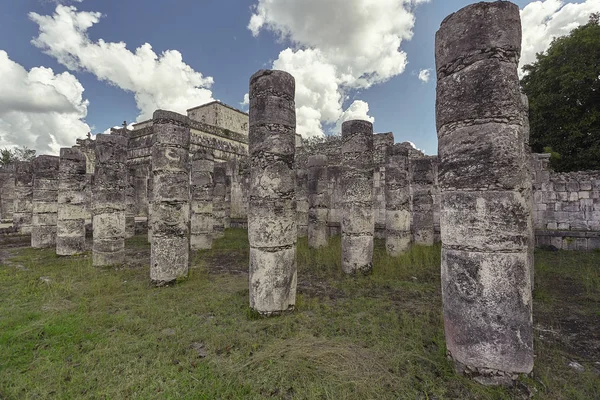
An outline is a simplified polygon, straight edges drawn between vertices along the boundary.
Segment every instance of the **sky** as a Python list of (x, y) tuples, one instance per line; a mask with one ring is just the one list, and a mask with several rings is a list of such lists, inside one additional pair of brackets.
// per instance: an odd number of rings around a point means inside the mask
[[(212, 1), (178, 0), (2, 0), (0, 6), (0, 147), (27, 146), (42, 154), (58, 154), (60, 148), (74, 145), (76, 139), (105, 131), (126, 121), (130, 124), (151, 118), (153, 111), (160, 108), (184, 113), (188, 109), (216, 99), (246, 112), (249, 77), (259, 69), (280, 69), (290, 72), (296, 79), (297, 132), (307, 138), (338, 133), (342, 122), (351, 119), (366, 119), (373, 122), (375, 132), (393, 132), (396, 142), (409, 141), (427, 154), (436, 154), (434, 38), (441, 22), (446, 16), (473, 2), (465, 0), (228, 0)], [(535, 53), (546, 51), (553, 37), (564, 35), (587, 21), (591, 13), (600, 11), (600, 0), (563, 1), (559, 0), (519, 1), (523, 31), (521, 66), (535, 61)]]

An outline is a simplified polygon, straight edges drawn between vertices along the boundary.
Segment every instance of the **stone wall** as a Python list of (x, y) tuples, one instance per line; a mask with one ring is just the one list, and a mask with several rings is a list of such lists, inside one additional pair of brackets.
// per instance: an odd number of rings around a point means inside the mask
[(15, 166), (13, 164), (0, 167), (0, 219), (5, 220), (12, 220), (13, 218), (15, 191)]
[(536, 231), (536, 246), (551, 245), (559, 249), (580, 250), (591, 250), (600, 248), (600, 171), (588, 171), (564, 173), (557, 173), (548, 168), (550, 154), (533, 154), (531, 160), (534, 185), (534, 223)]
[(243, 112), (218, 101), (215, 101), (210, 103), (193, 108), (187, 110), (188, 116), (190, 120), (204, 123), (210, 125), (217, 126), (230, 131), (243, 134), (247, 137), (248, 131), (248, 126), (249, 118), (247, 113)]

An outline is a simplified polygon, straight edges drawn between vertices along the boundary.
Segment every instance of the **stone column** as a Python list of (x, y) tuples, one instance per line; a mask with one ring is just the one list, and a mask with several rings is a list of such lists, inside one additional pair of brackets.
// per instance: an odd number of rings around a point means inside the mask
[(294, 170), (296, 117), (295, 112), (295, 81), (291, 75), (282, 71), (260, 70), (250, 78), (249, 145), (251, 169), (248, 226), (250, 249), (249, 281), (250, 291), (250, 307), (264, 315), (277, 314), (294, 308), (296, 297), (297, 271), (296, 266), (296, 247), (297, 235)]
[(54, 247), (56, 244), (57, 222), (58, 198), (58, 179), (59, 157), (46, 155), (42, 155), (35, 158), (32, 163), (33, 177), (32, 225), (31, 247), (38, 248)]
[(307, 164), (309, 155), (306, 152), (303, 147), (302, 137), (296, 133), (295, 146), (295, 158), (296, 184), (295, 194), (296, 200), (296, 209), (297, 221), (298, 237), (306, 237), (308, 234), (308, 216), (309, 212), (308, 185)]
[(127, 147), (128, 139), (120, 135), (108, 134), (97, 134), (96, 139), (96, 145), (95, 149), (96, 161), (92, 193), (93, 247), (92, 262), (94, 266), (108, 266), (122, 264), (124, 260), (125, 214), (126, 165)]
[(212, 249), (213, 220), (213, 189), (214, 159), (212, 151), (202, 149), (197, 151), (192, 160), (191, 169), (191, 188), (190, 186), (191, 200), (190, 231), (190, 244), (191, 250)]
[(227, 188), (226, 179), (227, 181), (226, 172), (226, 164), (221, 162), (222, 163), (214, 163), (214, 173), (213, 180), (214, 178), (213, 197), (213, 226), (212, 233), (213, 239), (216, 239), (224, 237), (226, 210), (226, 196)]
[(410, 174), (411, 179), (412, 205), (412, 226), (413, 240), (415, 244), (426, 245), (430, 246), (434, 244), (434, 208), (432, 192), (434, 183), (433, 166), (433, 159), (429, 157), (415, 158), (410, 160), (411, 173)]
[(491, 384), (509, 382), (519, 373), (530, 373), (533, 367), (532, 301), (530, 275), (531, 261), (528, 251), (531, 205), (527, 195), (528, 177), (523, 141), (523, 108), (517, 71), (521, 42), (521, 26), (519, 8), (510, 2), (475, 3), (445, 18), (436, 36), (437, 98), (436, 112), (439, 149), (439, 182), (442, 199), (441, 215), (442, 257), (441, 278), (446, 339), (448, 351), (458, 371), (474, 376), (480, 383)]
[(56, 254), (65, 256), (83, 253), (85, 249), (85, 220), (87, 212), (86, 202), (87, 202), (85, 189), (87, 185), (86, 164), (86, 159), (83, 153), (77, 148), (60, 148), (60, 154), (58, 196), (58, 212), (57, 229)]
[(27, 161), (15, 161), (15, 193), (13, 219), (13, 226), (18, 229), (18, 232), (24, 234), (31, 234), (32, 208), (33, 180), (32, 163)]
[(385, 174), (385, 193), (386, 215), (386, 249), (388, 254), (392, 256), (397, 256), (408, 250), (411, 240), (411, 218), (410, 189), (408, 179), (408, 149), (401, 144), (396, 144), (387, 148)]
[(188, 117), (170, 111), (156, 110), (153, 116), (153, 134), (152, 157), (153, 187), (153, 200), (151, 204), (151, 217), (152, 233), (150, 278), (153, 283), (160, 286), (174, 281), (179, 278), (187, 277), (189, 266), (189, 245), (190, 199), (190, 167), (189, 159), (190, 129)]
[(13, 220), (15, 196), (15, 167), (13, 162), (12, 164), (6, 165), (0, 168), (0, 219), (5, 220)]
[(317, 248), (327, 246), (329, 235), (328, 223), (329, 203), (329, 183), (327, 163), (327, 156), (318, 154), (314, 155), (308, 157), (307, 166), (307, 178), (308, 182), (307, 186), (309, 207), (308, 212), (308, 246), (311, 248)]
[(526, 198), (526, 200), (530, 205), (531, 212), (528, 217), (528, 255), (529, 259), (528, 263), (530, 267), (530, 280), (532, 292), (534, 288), (534, 256), (536, 239), (535, 238), (534, 205), (533, 190), (533, 180), (534, 172), (530, 161), (532, 156), (530, 144), (529, 102), (527, 95), (521, 92), (521, 98), (523, 107), (522, 120), (522, 132), (523, 138), (525, 163), (527, 168), (527, 175), (531, 178), (525, 181), (525, 187), (523, 192)]
[(342, 216), (341, 220), (342, 242), (342, 269), (346, 274), (364, 273), (370, 273), (372, 269), (374, 225), (373, 200), (373, 126), (369, 121), (353, 120), (342, 123), (342, 175), (341, 183), (342, 199)]
[(136, 203), (135, 188), (135, 169), (131, 167), (127, 167), (127, 171), (125, 191), (125, 238), (130, 238), (135, 236), (135, 219), (137, 211)]

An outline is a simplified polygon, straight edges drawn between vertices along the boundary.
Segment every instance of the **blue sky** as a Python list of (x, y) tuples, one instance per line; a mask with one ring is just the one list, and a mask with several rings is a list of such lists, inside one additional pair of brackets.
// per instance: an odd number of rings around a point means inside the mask
[[(393, 131), (397, 142), (410, 141), (430, 155), (437, 152), (435, 116), (434, 35), (442, 20), (449, 14), (471, 3), (465, 0), (379, 0), (381, 7), (365, 11), (370, 0), (224, 0), (218, 1), (170, 0), (166, 1), (112, 0), (59, 1), (47, 0), (3, 0), (0, 6), (0, 66), (4, 82), (0, 84), (0, 146), (26, 145), (44, 153), (57, 152), (58, 148), (71, 145), (89, 130), (97, 134), (112, 126), (144, 119), (157, 107), (179, 111), (215, 99), (242, 109), (250, 75), (262, 68), (284, 67), (295, 75), (301, 94), (297, 91), (299, 130), (306, 136), (334, 133), (342, 120), (361, 117), (374, 119), (375, 132)], [(522, 0), (515, 3), (523, 10), (524, 59), (532, 61), (536, 51), (544, 51), (553, 36), (565, 34), (586, 20), (590, 12), (600, 11), (600, 0), (572, 1), (547, 0), (534, 2)], [(143, 54), (136, 54), (136, 48), (149, 43)], [(162, 61), (162, 52), (176, 50)], [(248, 26), (254, 14), (254, 33)], [(429, 69), (429, 81), (420, 80), (426, 73)]]

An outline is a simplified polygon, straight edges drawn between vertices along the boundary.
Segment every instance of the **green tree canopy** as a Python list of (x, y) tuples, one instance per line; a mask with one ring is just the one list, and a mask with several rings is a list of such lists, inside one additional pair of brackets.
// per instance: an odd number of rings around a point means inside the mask
[(6, 148), (0, 149), (0, 166), (11, 164), (15, 161), (31, 161), (36, 155), (36, 151), (23, 146), (21, 147), (12, 149)]
[(542, 152), (550, 150), (561, 156), (552, 157), (552, 167), (558, 171), (600, 170), (600, 14), (593, 14), (588, 24), (576, 28), (569, 35), (554, 39), (547, 53), (537, 54), (536, 62), (522, 67), (526, 74), (520, 82), (529, 99), (530, 107), (531, 147), (534, 152)]

